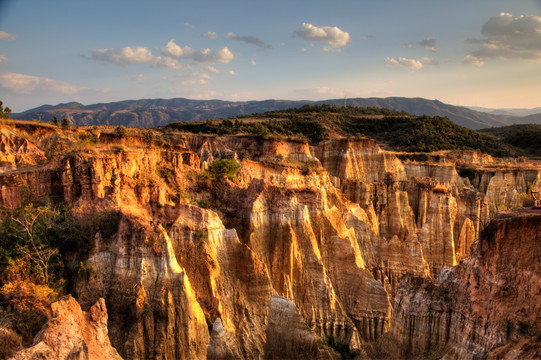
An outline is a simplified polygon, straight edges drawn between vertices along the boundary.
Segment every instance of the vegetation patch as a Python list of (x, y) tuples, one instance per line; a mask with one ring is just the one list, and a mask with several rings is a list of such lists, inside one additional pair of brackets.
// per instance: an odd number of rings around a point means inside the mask
[(345, 343), (341, 341), (336, 339), (335, 337), (331, 335), (326, 338), (326, 344), (328, 345), (337, 352), (342, 360), (347, 360), (354, 359), (356, 355), (352, 352), (350, 351), (349, 346)]
[(36, 333), (46, 321), (49, 314), (49, 305), (60, 296), (70, 292), (76, 279), (87, 270), (84, 262), (94, 245), (94, 235), (99, 232), (103, 239), (109, 239), (117, 230), (120, 216), (118, 212), (98, 211), (92, 214), (78, 215), (68, 206), (62, 203), (53, 203), (49, 201), (34, 201), (12, 210), (0, 209), (0, 312), (5, 321), (1, 325), (21, 336), (23, 345), (28, 346)]
[(504, 143), (523, 149), (529, 156), (541, 157), (541, 125), (537, 124), (522, 124), (516, 125), (495, 128), (485, 129), (480, 130), (481, 132), (492, 135), (501, 139)]
[(212, 180), (216, 180), (221, 178), (225, 176), (231, 180), (235, 180), (237, 174), (241, 167), (237, 160), (233, 159), (217, 159), (213, 161), (208, 170), (207, 170), (202, 174), (203, 178), (207, 178)]
[(494, 136), (462, 127), (443, 117), (416, 116), (401, 112), (386, 109), (354, 107), (338, 107), (334, 105), (324, 105), (318, 106), (308, 105), (304, 107), (217, 121), (171, 123), (164, 129), (197, 133), (222, 135), (247, 134), (263, 138), (274, 139), (290, 138), (308, 142), (313, 146), (337, 134), (346, 137), (370, 137), (397, 150), (411, 152), (431, 152), (443, 150), (476, 150), (499, 157), (517, 156), (523, 153), (520, 142), (505, 142)]

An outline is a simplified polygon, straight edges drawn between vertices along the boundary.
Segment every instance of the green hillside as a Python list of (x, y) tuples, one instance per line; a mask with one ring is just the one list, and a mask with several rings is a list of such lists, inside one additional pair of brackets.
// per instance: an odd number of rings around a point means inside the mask
[(478, 132), (455, 124), (447, 118), (411, 115), (404, 112), (373, 107), (340, 107), (333, 105), (307, 105), (303, 107), (254, 115), (204, 122), (184, 122), (168, 124), (165, 128), (181, 131), (222, 135), (242, 133), (265, 137), (295, 137), (305, 139), (314, 145), (333, 136), (358, 137), (369, 137), (387, 145), (396, 150), (416, 152), (429, 152), (441, 150), (479, 150), (497, 157), (516, 156), (523, 153), (520, 149), (491, 135)]
[(535, 124), (524, 124), (520, 125), (515, 125), (496, 128), (484, 129), (480, 130), (480, 132), (497, 137), (502, 141), (507, 144), (518, 147), (524, 150), (528, 155), (532, 156), (541, 157), (541, 125)]

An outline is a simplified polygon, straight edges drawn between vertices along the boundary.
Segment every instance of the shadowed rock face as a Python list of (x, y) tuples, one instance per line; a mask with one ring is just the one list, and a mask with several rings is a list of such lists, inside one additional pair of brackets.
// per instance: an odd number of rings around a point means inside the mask
[[(336, 355), (326, 342), (332, 338), (357, 353), (369, 354), (367, 344), (383, 344), (392, 337), (394, 354), (421, 354), (444, 348), (463, 358), (468, 350), (482, 355), (510, 338), (499, 330), (478, 330), (494, 323), (480, 321), (494, 289), (475, 290), (486, 296), (474, 317), (469, 317), (472, 281), (479, 278), (479, 269), (466, 274), (469, 264), (495, 256), (499, 250), (480, 255), (483, 244), (470, 259), (470, 247), (490, 219), (489, 200), (451, 167), (404, 165), (393, 155), (382, 151), (373, 140), (333, 140), (314, 147), (302, 142), (262, 140), (244, 136), (216, 137), (189, 135), (169, 135), (167, 148), (144, 148), (141, 144), (125, 145), (121, 152), (103, 144), (89, 151), (56, 157), (44, 165), (20, 169), (8, 169), (0, 174), (0, 206), (12, 208), (24, 203), (21, 185), (27, 186), (38, 196), (56, 196), (84, 211), (97, 207), (119, 210), (122, 216), (115, 234), (109, 239), (95, 233), (95, 248), (86, 262), (93, 270), (89, 279), (82, 279), (75, 285), (79, 303), (86, 309), (103, 296), (109, 311), (109, 339), (124, 358), (224, 359), (243, 358), (328, 358)], [(224, 178), (213, 181), (201, 179), (199, 174), (217, 158), (236, 158), (243, 157), (235, 182)], [(439, 277), (447, 280), (436, 286), (428, 279)], [(508, 281), (502, 276), (494, 281), (504, 287)], [(495, 269), (503, 274), (514, 269), (507, 267)], [(536, 310), (527, 307), (523, 314), (532, 315)], [(461, 333), (474, 339), (461, 342)], [(504, 237), (515, 229), (508, 225)], [(399, 281), (406, 273), (414, 277)]]

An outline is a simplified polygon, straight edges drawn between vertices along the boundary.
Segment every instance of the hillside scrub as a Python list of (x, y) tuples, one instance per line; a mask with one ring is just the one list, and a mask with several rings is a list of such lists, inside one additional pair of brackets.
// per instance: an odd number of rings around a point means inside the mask
[(316, 106), (307, 106), (299, 108), (267, 113), (232, 119), (224, 119), (220, 121), (190, 122), (173, 123), (166, 126), (165, 129), (198, 133), (223, 135), (248, 134), (264, 138), (280, 139), (285, 137), (305, 140), (314, 146), (332, 136), (357, 137), (369, 137), (386, 144), (396, 150), (412, 152), (431, 152), (443, 150), (477, 150), (499, 157), (515, 156), (523, 154), (518, 147), (522, 143), (506, 143), (495, 137), (462, 127), (443, 117), (415, 116), (387, 109), (351, 107), (340, 107), (328, 105)]
[(76, 212), (65, 204), (41, 200), (30, 202), (14, 210), (0, 209), (0, 317), (4, 319), (2, 326), (21, 336), (23, 345), (28, 346), (37, 332), (47, 320), (50, 312), (50, 304), (61, 296), (70, 292), (76, 278), (80, 276), (84, 261), (93, 247), (94, 234), (100, 232), (103, 238), (108, 238), (114, 234), (118, 226), (119, 214), (108, 211), (102, 211), (84, 215)]

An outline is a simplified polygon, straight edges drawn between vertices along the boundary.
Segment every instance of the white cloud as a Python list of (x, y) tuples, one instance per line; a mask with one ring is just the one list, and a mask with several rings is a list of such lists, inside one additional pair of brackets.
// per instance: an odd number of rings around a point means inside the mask
[(218, 36), (216, 32), (208, 32), (204, 34), (203, 33), (203, 37), (210, 39), (216, 39)]
[(195, 26), (187, 22), (185, 22), (184, 25), (185, 29), (186, 28), (194, 29), (195, 27)]
[(147, 79), (146, 78), (143, 74), (139, 74), (132, 79), (137, 82), (141, 82)]
[(394, 58), (388, 57), (383, 60), (388, 63), (394, 65), (399, 65), (407, 67), (414, 71), (423, 68), (423, 65), (421, 61), (415, 59), (411, 59), (402, 57)]
[(424, 57), (421, 59), (422, 63), (429, 65), (435, 65), (433, 66), (439, 65), (439, 61), (435, 59), (427, 57)]
[(481, 67), (485, 64), (485, 61), (482, 59), (472, 55), (467, 55), (464, 60), (463, 62), (467, 64), (471, 64), (476, 66)]
[(262, 40), (259, 38), (251, 36), (241, 36), (235, 33), (231, 32), (230, 31), (226, 37), (229, 39), (231, 39), (244, 42), (258, 47), (262, 49), (272, 49), (271, 45), (267, 44)]
[(522, 15), (515, 18), (510, 13), (500, 13), (499, 15), (493, 16), (482, 26), (481, 34), (485, 37), (480, 39), (467, 39), (465, 42), (479, 47), (467, 55), (463, 62), (467, 63), (482, 66), (487, 59), (495, 58), (508, 59), (516, 59), (536, 61), (541, 61), (541, 17), (533, 15)]
[(207, 65), (207, 70), (214, 73), (218, 73), (221, 72), (217, 69), (209, 65), (208, 67)]
[(234, 76), (236, 74), (235, 71), (231, 70), (228, 70), (228, 74), (232, 76)]
[(421, 46), (427, 51), (434, 52), (436, 51), (436, 46), (437, 40), (433, 38), (427, 38), (423, 40), (417, 43)]
[(363, 41), (364, 40), (368, 40), (372, 38), (374, 38), (374, 36), (372, 34), (369, 34), (362, 36)]
[(341, 52), (341, 49), (339, 48), (335, 48), (331, 46), (326, 46), (322, 48), (322, 51), (325, 52)]
[(251, 65), (255, 66), (256, 65), (256, 61), (252, 58), (250, 61)]
[(208, 48), (198, 51), (196, 51), (189, 46), (181, 47), (176, 44), (174, 40), (170, 40), (165, 47), (161, 49), (161, 53), (166, 56), (181, 59), (190, 59), (197, 62), (208, 63), (229, 63), (234, 59), (234, 55), (226, 46), (220, 50), (214, 51)]
[(134, 47), (128, 46), (121, 49), (102, 49), (94, 50), (91, 55), (91, 59), (108, 62), (122, 66), (132, 64), (147, 64), (170, 68), (176, 69), (180, 68), (180, 64), (175, 60), (170, 58), (153, 55), (151, 51), (148, 48), (139, 46)]
[(323, 42), (329, 45), (334, 48), (339, 48), (345, 46), (349, 42), (350, 38), (350, 34), (336, 27), (323, 26), (319, 27), (308, 23), (303, 23), (300, 28), (296, 31), (296, 35), (307, 41), (314, 41)]
[(12, 34), (8, 33), (4, 31), (0, 31), (0, 39), (13, 40), (15, 40), (16, 36)]
[(409, 43), (405, 44), (402, 45), (406, 48), (412, 48), (413, 46), (413, 44)]
[(203, 72), (196, 72), (198, 71), (190, 73), (180, 74), (176, 78), (180, 80), (175, 80), (176, 83), (183, 86), (187, 86), (206, 85), (210, 81), (214, 79), (207, 73)]
[(0, 73), (0, 87), (10, 90), (16, 93), (28, 95), (39, 93), (41, 94), (52, 93), (68, 95), (72, 95), (84, 90), (88, 90), (88, 89), (60, 81), (51, 79), (46, 77), (41, 77), (17, 73)]

